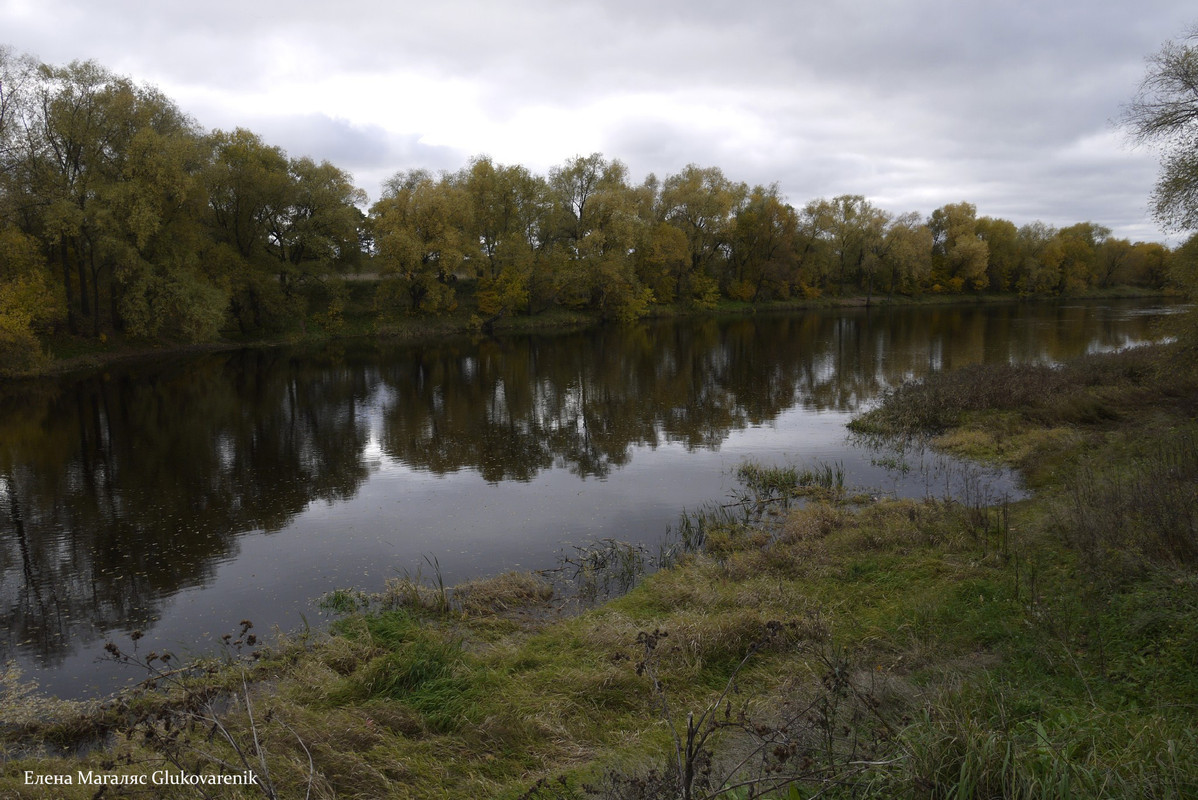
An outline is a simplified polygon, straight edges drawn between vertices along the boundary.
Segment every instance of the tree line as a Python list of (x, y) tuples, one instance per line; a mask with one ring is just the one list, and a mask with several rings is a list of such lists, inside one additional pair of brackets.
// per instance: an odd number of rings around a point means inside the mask
[(479, 155), (457, 172), (401, 171), (388, 180), (373, 206), (344, 169), (304, 157), (292, 158), (248, 129), (205, 131), (162, 93), (88, 61), (54, 67), (0, 48), (0, 369), (28, 369), (40, 358), (39, 334), (56, 331), (99, 339), (116, 333), (147, 340), (206, 341), (227, 333), (266, 336), (312, 318), (334, 319), (346, 302), (339, 276), (364, 272), (379, 275), (373, 307), (378, 314), (448, 314), (467, 301), (481, 319), (538, 314), (552, 308), (585, 309), (603, 318), (636, 319), (659, 305), (712, 308), (722, 301), (754, 303), (819, 296), (980, 292), (1052, 294), (1116, 285), (1163, 286), (1170, 253), (1161, 245), (1113, 238), (1109, 229), (1089, 221), (1063, 228), (978, 216), (972, 203), (947, 204), (929, 216), (890, 213), (856, 194), (814, 200), (797, 209), (773, 186), (751, 186), (728, 178), (718, 167), (687, 166), (679, 173), (634, 183), (624, 163), (598, 154), (574, 157), (543, 175)]

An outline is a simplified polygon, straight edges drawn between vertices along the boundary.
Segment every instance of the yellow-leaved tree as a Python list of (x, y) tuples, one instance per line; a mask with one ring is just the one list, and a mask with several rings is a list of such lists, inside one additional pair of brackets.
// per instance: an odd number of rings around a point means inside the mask
[(0, 374), (14, 374), (32, 370), (42, 364), (46, 357), (36, 336), (38, 329), (58, 320), (64, 312), (62, 301), (54, 292), (36, 241), (11, 225), (0, 229)]

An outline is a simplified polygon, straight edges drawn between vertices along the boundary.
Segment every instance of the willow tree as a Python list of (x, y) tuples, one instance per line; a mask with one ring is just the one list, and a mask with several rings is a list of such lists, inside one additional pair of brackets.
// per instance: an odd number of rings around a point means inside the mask
[(1132, 102), (1125, 108), (1123, 121), (1136, 141), (1158, 147), (1162, 157), (1160, 175), (1152, 198), (1155, 217), (1169, 229), (1177, 231), (1198, 231), (1198, 25), (1179, 39), (1168, 42), (1148, 59), (1148, 70)]
[[(1160, 174), (1152, 198), (1154, 216), (1168, 229), (1178, 232), (1188, 232), (1193, 235), (1176, 253), (1171, 270), (1173, 279), (1188, 288), (1192, 296), (1198, 296), (1198, 26), (1194, 26), (1180, 39), (1168, 42), (1148, 60), (1148, 70), (1134, 99), (1125, 110), (1123, 121), (1137, 141), (1157, 146), (1161, 153)], [(1198, 341), (1198, 312), (1188, 314), (1191, 341)]]
[(113, 290), (112, 275), (105, 270), (109, 263), (100, 251), (105, 228), (116, 219), (107, 209), (103, 200), (120, 176), (118, 163), (132, 127), (128, 115), (135, 103), (135, 88), (129, 80), (115, 75), (93, 62), (75, 62), (64, 68), (40, 65), (25, 136), (21, 172), (30, 203), (30, 230), (46, 244), (50, 257), (60, 274), (68, 308), (68, 323), (72, 332), (79, 332), (88, 321), (93, 335), (100, 336), (108, 321), (103, 318), (102, 294)]
[(280, 279), (285, 284), (320, 278), (357, 266), (361, 254), (359, 242), (365, 218), (359, 207), (367, 201), (366, 193), (354, 185), (349, 174), (327, 161), (316, 162), (306, 157), (289, 160), (290, 190), (287, 205), (274, 209), (269, 221), (268, 248), (279, 263)]
[(455, 284), (464, 265), (467, 253), (471, 249), (467, 232), (470, 228), (469, 210), (465, 193), (449, 180), (435, 180), (425, 169), (395, 174), (385, 185), (383, 197), (371, 208), (371, 221), (376, 247), (376, 257), (383, 279), (376, 302), (383, 313), (405, 304), (413, 312), (444, 312), (456, 307)]
[(451, 180), (465, 192), (469, 224), (464, 245), (479, 282), (476, 296), (479, 310), (490, 317), (527, 310), (544, 284), (540, 279), (547, 250), (551, 245), (555, 210), (547, 182), (524, 167), (496, 164), (488, 156), (478, 156)]
[(846, 281), (851, 280), (862, 289), (872, 286), (873, 279), (880, 266), (877, 254), (884, 245), (884, 231), (890, 219), (889, 215), (871, 204), (862, 195), (840, 195), (830, 200), (822, 199), (808, 206), (809, 219), (815, 222), (819, 235), (826, 243), (823, 254), (827, 261), (824, 270), (829, 274), (835, 271), (839, 292), (845, 292)]
[(1037, 294), (1051, 291), (1060, 283), (1060, 267), (1064, 254), (1056, 228), (1040, 221), (1036, 221), (1022, 226), (1017, 231), (1019, 251), (1019, 261), (1014, 284), (1014, 288), (1022, 294)]
[(972, 203), (963, 202), (944, 206), (933, 211), (928, 223), (934, 237), (933, 250), (934, 266), (951, 291), (960, 291), (964, 289), (983, 289), (987, 284), (987, 269), (989, 258), (989, 248), (987, 242), (979, 235), (975, 207)]
[(986, 243), (988, 251), (987, 273), (990, 292), (1009, 292), (1018, 273), (1020, 258), (1018, 227), (1009, 220), (987, 216), (977, 219), (975, 229), (978, 236)]
[(251, 131), (240, 128), (230, 132), (214, 131), (208, 138), (211, 154), (204, 175), (213, 248), (209, 256), (231, 291), (230, 312), (242, 332), (280, 329), (300, 311), (294, 299), (288, 297), (277, 275), (279, 260), (272, 250), (272, 232), (277, 229), (277, 217), (292, 203), (292, 181), (286, 155), (280, 148), (269, 145)]
[(21, 184), (22, 134), (28, 120), (30, 93), (36, 70), (33, 60), (17, 56), (9, 49), (0, 47), (0, 374), (28, 370), (38, 365), (45, 357), (36, 337), (37, 328), (57, 317), (60, 308), (39, 242), (22, 230), (21, 221), (28, 216), (26, 193)]
[(748, 199), (736, 213), (731, 239), (732, 279), (729, 283), (729, 294), (735, 299), (755, 302), (766, 299), (788, 297), (795, 272), (795, 240), (798, 227), (798, 215), (780, 194), (777, 184), (767, 187), (755, 186), (749, 194)]
[(730, 181), (718, 167), (703, 168), (690, 163), (681, 172), (667, 177), (662, 187), (660, 200), (664, 219), (679, 228), (687, 238), (691, 260), (689, 273), (679, 277), (678, 294), (698, 298), (708, 295), (710, 279), (722, 279), (726, 284), (728, 276), (726, 269), (737, 213), (749, 196), (747, 184)]
[(204, 338), (214, 332), (225, 300), (203, 271), (197, 252), (203, 204), (202, 189), (196, 179), (205, 159), (197, 126), (159, 91), (114, 74), (90, 61), (55, 67), (22, 60), (15, 71), (6, 63), (0, 107), (3, 147), (4, 222), (36, 240), (65, 302), (69, 331), (97, 336), (121, 330), (138, 336)]
[(639, 213), (639, 194), (628, 184), (628, 168), (618, 160), (609, 161), (597, 152), (585, 157), (575, 157), (550, 172), (549, 186), (558, 214), (557, 255), (553, 277), (555, 299), (564, 305), (596, 309), (604, 316), (628, 320), (643, 315), (653, 298), (652, 293), (638, 278), (633, 257), (644, 223)]
[(45, 356), (37, 339), (37, 331), (43, 326), (57, 319), (61, 313), (61, 305), (47, 270), (38, 243), (13, 225), (2, 225), (0, 229), (0, 375), (33, 369), (44, 361)]
[(1058, 292), (1073, 291), (1086, 289), (1098, 281), (1100, 250), (1103, 244), (1111, 236), (1111, 229), (1092, 222), (1082, 222), (1061, 229), (1058, 234), (1061, 243), (1062, 255)]
[(283, 149), (268, 144), (250, 130), (238, 129), (231, 132), (215, 131), (208, 138), (210, 156), (204, 175), (212, 243), (210, 258), (219, 267), (215, 270), (230, 287), (232, 315), (242, 330), (279, 329), (306, 311), (306, 289), (356, 266), (361, 253), (360, 240), (366, 217), (357, 206), (365, 203), (366, 194), (354, 186), (350, 175), (326, 161), (318, 163), (309, 158), (289, 159)]
[(896, 291), (917, 292), (931, 270), (931, 257), (933, 242), (933, 234), (917, 212), (909, 212), (890, 219), (883, 237), (876, 250), (880, 275), (887, 280), (889, 293), (893, 295)]

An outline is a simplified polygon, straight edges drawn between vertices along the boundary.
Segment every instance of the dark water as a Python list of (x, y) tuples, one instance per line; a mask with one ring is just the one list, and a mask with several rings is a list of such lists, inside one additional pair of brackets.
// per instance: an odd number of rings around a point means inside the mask
[[(747, 457), (770, 463), (842, 463), (849, 483), (907, 495), (935, 494), (951, 484), (951, 470), (890, 474), (846, 438), (845, 423), (889, 385), (936, 370), (980, 362), (1053, 361), (1157, 338), (1157, 322), (1176, 308), (1126, 303), (833, 311), (749, 319), (664, 322), (623, 329), (413, 345), (361, 342), (311, 349), (252, 350), (117, 366), (95, 374), (7, 387), (0, 393), (0, 661), (15, 660), (43, 689), (64, 696), (84, 696), (141, 677), (96, 660), (109, 638), (124, 644), (134, 628), (147, 631), (142, 647), (197, 653), (248, 617), (260, 632), (318, 621), (313, 599), (337, 587), (381, 588), (384, 581), (436, 558), (448, 582), (510, 569), (550, 567), (561, 548), (607, 537), (655, 543), (683, 509), (726, 497), (733, 485), (730, 472)], [(1012, 491), (1010, 478), (994, 475), (994, 492)]]

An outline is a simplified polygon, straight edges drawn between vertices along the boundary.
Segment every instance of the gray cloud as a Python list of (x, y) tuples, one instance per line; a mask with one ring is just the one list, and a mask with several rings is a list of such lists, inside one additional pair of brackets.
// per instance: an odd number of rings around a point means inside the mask
[(362, 126), (321, 114), (307, 114), (290, 116), (269, 117), (244, 125), (258, 133), (267, 141), (276, 144), (293, 156), (305, 155), (319, 161), (328, 161), (354, 175), (357, 184), (367, 189), (373, 199), (378, 199), (381, 182), (398, 171), (419, 168), (427, 169), (435, 173), (444, 170), (455, 170), (463, 165), (469, 154), (449, 148), (428, 145), (421, 142), (418, 136), (392, 133), (376, 125)]

